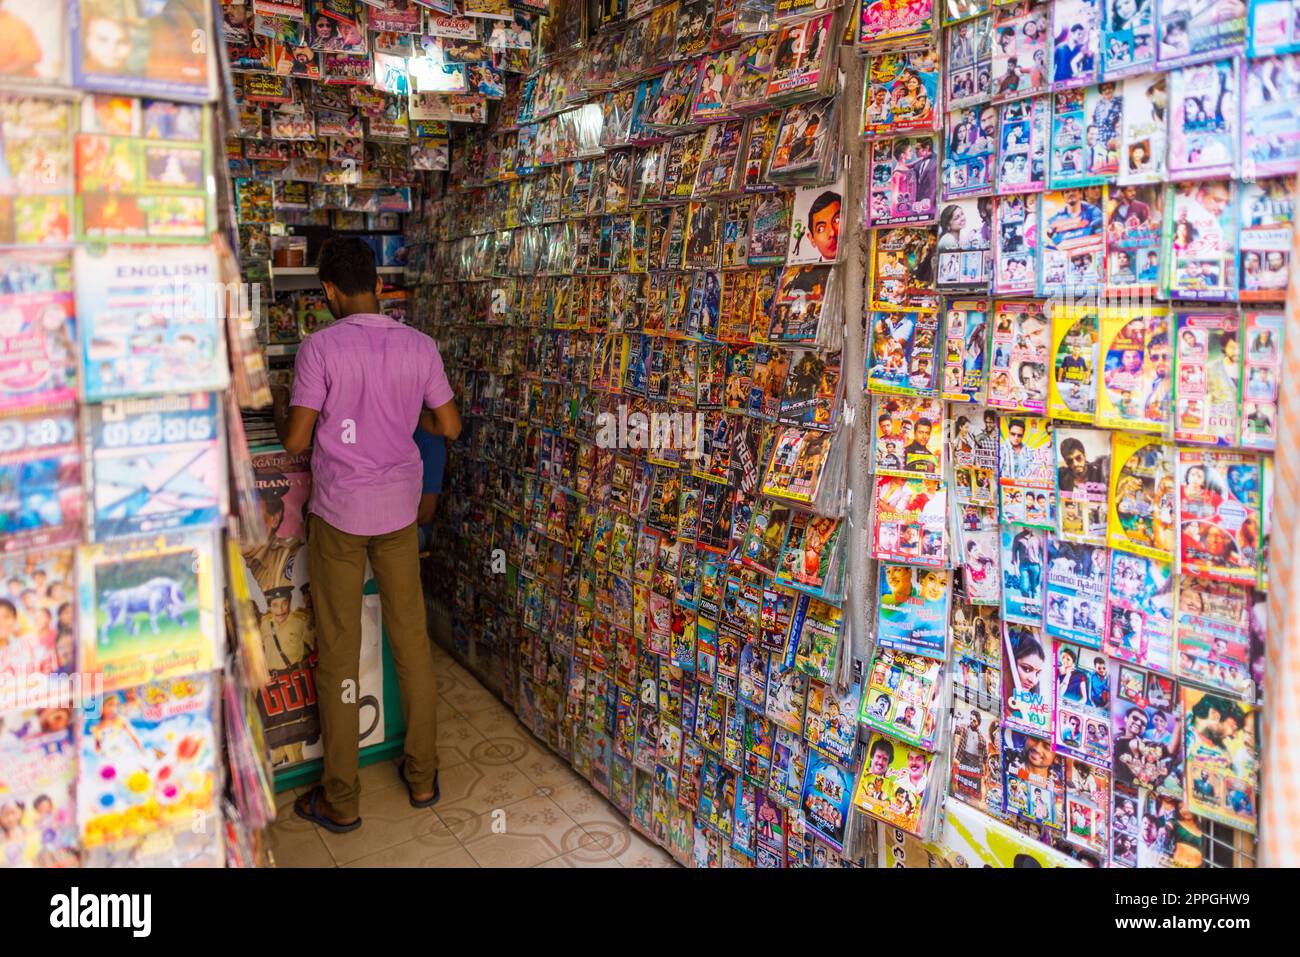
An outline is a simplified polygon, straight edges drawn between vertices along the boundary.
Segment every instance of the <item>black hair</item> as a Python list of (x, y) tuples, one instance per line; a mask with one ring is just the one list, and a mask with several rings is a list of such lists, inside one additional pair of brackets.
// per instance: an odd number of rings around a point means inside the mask
[(808, 224), (810, 229), (812, 226), (813, 218), (824, 209), (836, 204), (842, 204), (842, 199), (840, 194), (832, 190), (826, 190), (818, 196), (809, 208), (808, 217)]
[(377, 284), (377, 274), (374, 252), (368, 244), (356, 237), (337, 237), (329, 237), (322, 245), (317, 262), (318, 276), (322, 282), (329, 282), (335, 286), (345, 295), (357, 295), (374, 291)]

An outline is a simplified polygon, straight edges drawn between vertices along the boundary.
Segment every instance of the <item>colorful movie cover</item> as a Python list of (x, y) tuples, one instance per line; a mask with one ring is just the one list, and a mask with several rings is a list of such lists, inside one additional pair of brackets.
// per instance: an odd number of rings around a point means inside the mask
[(857, 723), (862, 697), (862, 685), (856, 680), (841, 694), (832, 685), (814, 680), (808, 682), (807, 711), (803, 730), (805, 739), (812, 748), (847, 764), (852, 761), (854, 749), (857, 741)]
[(1162, 71), (1187, 63), (1195, 63), (1216, 57), (1231, 56), (1242, 52), (1246, 31), (1245, 5), (1240, 3), (1194, 2), (1187, 0), (1156, 0), (1159, 44), (1157, 56), (1158, 69)]
[(1038, 192), (1045, 188), (1047, 176), (1047, 158), (1051, 127), (1051, 100), (1044, 96), (1026, 100), (1018, 100), (1001, 106), (999, 162), (997, 180), (997, 191), (1001, 194)]
[(880, 397), (876, 400), (875, 427), (873, 434), (874, 472), (885, 475), (913, 475), (918, 473), (940, 478), (943, 473), (943, 404), (939, 400), (916, 397), (898, 396), (891, 398)]
[(1257, 829), (1259, 753), (1258, 713), (1252, 705), (1237, 702), (1213, 693), (1183, 686), (1181, 690), (1185, 719), (1186, 806), (1193, 813), (1253, 834)]
[(944, 645), (948, 614), (949, 572), (941, 569), (924, 569), (881, 562), (878, 579), (879, 599), (876, 639), (878, 647), (940, 659), (946, 654)]
[[(1243, 319), (1245, 344), (1244, 363), (1244, 386), (1239, 444), (1245, 449), (1271, 450), (1276, 446), (1280, 376), (1280, 368), (1285, 323), (1283, 314), (1275, 312), (1252, 312), (1244, 312)], [(1266, 514), (1271, 499), (1265, 496)]]
[(1004, 622), (1002, 628), (1002, 690), (1005, 702), (1002, 711), (1006, 720), (1006, 726), (1050, 737), (1052, 733), (1053, 714), (1056, 698), (1056, 689), (1048, 659), (1049, 642), (1041, 629), (1022, 624), (1012, 624)]
[(938, 335), (938, 314), (931, 311), (900, 313), (872, 313), (866, 378), (864, 386), (870, 393), (906, 396), (932, 396), (936, 391)]
[(1174, 314), (1176, 386), (1174, 441), (1213, 445), (1232, 445), (1239, 431), (1242, 391), (1241, 319), (1236, 313), (1180, 312)]
[(8, 712), (0, 736), (0, 809), (5, 818), (5, 840), (0, 849), (0, 869), (34, 867), (77, 867), (79, 842), (76, 820), (75, 786), (78, 769), (71, 708), (41, 708)]
[(1053, 127), (1050, 178), (1053, 189), (1062, 190), (1070, 187), (1095, 185), (1114, 177), (1118, 171), (1122, 128), (1122, 100), (1115, 82), (1105, 82), (1097, 86), (1064, 91), (1053, 96)]
[(1050, 637), (1077, 643), (1092, 648), (1100, 648), (1109, 568), (1109, 551), (1103, 546), (1071, 542), (1049, 532), (1047, 542), (1048, 565), (1047, 572), (1047, 601), (1045, 617), (1045, 630)]
[(200, 36), (213, 37), (211, 7), (200, 0), (169, 0), (156, 10), (135, 7), (127, 8), (102, 0), (77, 0), (69, 5), (73, 82), (79, 89), (137, 95), (157, 96), (170, 99), (205, 101), (212, 96), (211, 60), (209, 46), (194, 39)]
[(993, 275), (993, 224), (994, 200), (990, 196), (971, 199), (961, 199), (943, 205), (938, 219), (939, 231), (936, 262), (938, 287), (944, 290), (968, 290), (975, 293), (987, 292)]
[(1295, 15), (1295, 0), (1251, 0), (1248, 15), (1248, 55), (1252, 58), (1288, 53), (1300, 52), (1300, 23)]
[(981, 300), (948, 300), (942, 313), (943, 327), (944, 358), (941, 397), (944, 401), (975, 403), (983, 402), (986, 397), (987, 383), (987, 358), (989, 334), (989, 301)]
[[(73, 671), (76, 660), (76, 615), (74, 553), (70, 550), (60, 549), (0, 556), (0, 571), (6, 584), (6, 597), (0, 600), (0, 700), (11, 703), (30, 693), (40, 694), (39, 684), (34, 684), (33, 676), (66, 674)], [(48, 686), (51, 697), (57, 693), (58, 686), (52, 683)], [(0, 730), (0, 750), (4, 747), (3, 734)]]
[[(1067, 757), (1065, 764), (1065, 774), (1067, 786), (1066, 799), (1065, 838), (1067, 843), (1097, 856), (1101, 864), (1105, 864), (1109, 855), (1111, 831), (1109, 822), (1111, 810), (1111, 776), (1109, 771), (1075, 757)], [(1095, 726), (1108, 733), (1108, 724), (1104, 721)]]
[(1065, 806), (1065, 757), (1054, 754), (1049, 736), (1040, 737), (1013, 730), (1009, 722), (1004, 727), (1004, 782), (1006, 810), (1025, 820), (1059, 831), (1064, 828)]
[(120, 847), (146, 840), (168, 824), (189, 829), (197, 815), (207, 815), (215, 808), (218, 749), (215, 721), (214, 677), (196, 674), (186, 679), (161, 682), (107, 693), (93, 711), (87, 710), (80, 725), (80, 763), (77, 787), (77, 815), (82, 845), (88, 849)]
[(1172, 674), (1173, 600), (1174, 582), (1170, 565), (1142, 556), (1113, 551), (1111, 557), (1111, 571), (1108, 591), (1104, 646), (1108, 654), (1122, 660)]
[[(1295, 206), (1291, 177), (1276, 177), (1241, 183), (1240, 188), (1240, 236), (1238, 260), (1238, 300), (1242, 302), (1279, 301), (1284, 298), (1290, 266), (1290, 238), (1293, 227)], [(1300, 103), (1300, 91), (1295, 95)]]
[(1046, 411), (1048, 395), (1047, 372), (1050, 342), (1050, 327), (1041, 303), (1029, 300), (999, 301), (995, 303), (991, 340), (991, 369), (987, 404), (993, 408), (1022, 411), (1041, 414)]
[(87, 537), (91, 542), (216, 524), (226, 507), (225, 474), (219, 430), (222, 413), (215, 393), (198, 393), (147, 399), (119, 399), (86, 407), (84, 434), (90, 466), (86, 491), (92, 507), (87, 525)]
[(70, 396), (59, 401), (40, 402), (6, 410), (0, 428), (0, 553), (74, 543), (81, 541), (84, 492), (82, 485), (82, 453), (78, 438), (78, 420), (75, 400)]
[(1108, 432), (1090, 428), (1056, 426), (1055, 431), (1056, 484), (1060, 502), (1060, 535), (1067, 541), (1085, 545), (1106, 546), (1108, 511), (1107, 504), (1111, 471), (1111, 438)]
[(1042, 416), (1003, 413), (1000, 419), (999, 477), (1001, 516), (1004, 523), (1041, 528), (1056, 528), (1055, 461), (1052, 420)]
[(939, 568), (946, 564), (947, 498), (943, 483), (935, 479), (881, 476), (876, 479), (872, 544), (872, 556), (883, 561), (895, 561), (924, 567)]
[(1177, 674), (1184, 682), (1221, 691), (1247, 702), (1257, 700), (1251, 670), (1250, 632), (1251, 596), (1248, 586), (1214, 581), (1184, 575), (1179, 577), (1176, 632)]
[(859, 721), (926, 750), (934, 750), (940, 715), (938, 709), (938, 695), (943, 686), (942, 674), (943, 663), (937, 659), (879, 648), (873, 658), (866, 688), (862, 693)]
[(1244, 70), (1244, 92), (1241, 106), (1242, 138), (1242, 170), (1244, 179), (1272, 176), (1293, 175), (1300, 166), (1300, 56), (1291, 54), (1247, 61)]
[(943, 199), (950, 200), (965, 196), (987, 195), (992, 192), (997, 165), (998, 129), (998, 110), (994, 105), (985, 104), (951, 110), (945, 119), (946, 138), (944, 154), (944, 170)]
[(994, 236), (994, 271), (992, 290), (995, 295), (1034, 294), (1038, 269), (1039, 238), (1038, 223), (1039, 201), (1032, 193), (998, 197), (995, 209), (996, 230)]
[(1102, 76), (1109, 80), (1132, 75), (1150, 73), (1154, 66), (1156, 51), (1155, 7), (1157, 0), (1105, 0), (1102, 26), (1103, 30), (1101, 46)]
[(1230, 180), (1181, 183), (1170, 186), (1166, 204), (1165, 244), (1167, 277), (1166, 285), (1171, 298), (1206, 300), (1232, 300), (1236, 294), (1237, 197), (1235, 183)]
[(1107, 658), (1104, 653), (1091, 646), (1057, 640), (1053, 642), (1055, 666), (1056, 702), (1055, 742), (1058, 750), (1109, 767), (1111, 759), (1110, 714), (1110, 681)]
[(1153, 308), (1148, 311), (1116, 307), (1103, 309), (1100, 319), (1101, 347), (1097, 423), (1105, 428), (1124, 428), (1139, 431), (1162, 432), (1167, 428), (1173, 397), (1172, 349), (1169, 337), (1169, 320), (1163, 308)]
[(1159, 287), (1164, 195), (1163, 187), (1155, 185), (1128, 185), (1110, 190), (1107, 205), (1107, 271), (1108, 291), (1140, 294), (1150, 296), (1155, 294)]
[(1111, 548), (1149, 557), (1165, 563), (1172, 562), (1176, 525), (1176, 508), (1173, 469), (1173, 446), (1155, 437), (1115, 431), (1112, 437), (1108, 527), (1108, 544)]
[(775, 576), (780, 583), (819, 598), (835, 599), (839, 592), (842, 569), (838, 557), (839, 543), (844, 530), (840, 519), (799, 512), (792, 516)]
[(896, 136), (900, 134), (933, 132), (937, 127), (940, 116), (938, 89), (940, 69), (938, 50), (920, 50), (909, 52), (883, 53), (869, 58), (863, 93), (861, 132), (864, 136)]
[(1170, 115), (1168, 173), (1172, 181), (1232, 176), (1237, 166), (1239, 89), (1239, 69), (1235, 60), (1220, 60), (1215, 62), (1183, 67), (1170, 72), (1168, 86)]
[(868, 228), (897, 225), (934, 223), (937, 218), (936, 135), (920, 135), (873, 141), (870, 146), (870, 177), (865, 222)]
[(1049, 78), (1048, 66), (1050, 31), (1048, 5), (1024, 0), (1001, 5), (994, 10), (991, 85), (994, 103), (1032, 96), (1046, 91)]
[(919, 0), (915, 3), (904, 0), (862, 0), (855, 43), (860, 47), (874, 47), (883, 44), (891, 46), (905, 45), (909, 41), (928, 40), (938, 27), (939, 14), (935, 0)]
[[(976, 704), (954, 702), (952, 715), (953, 727), (952, 765), (949, 792), (951, 796), (987, 814), (1002, 815), (1002, 744), (1000, 710), (992, 712)], [(994, 695), (994, 703), (997, 710), (998, 695)]]
[(1104, 224), (1104, 212), (1106, 204), (1106, 186), (1047, 191), (1041, 194), (1038, 221), (1040, 227), (1038, 293), (1043, 296), (1058, 295), (1063, 288), (1075, 293), (1093, 291), (1104, 282), (1106, 235)]
[(1000, 527), (1000, 549), (1002, 584), (1001, 611), (1005, 623), (1016, 623), (1032, 626), (1035, 631), (1042, 627), (1045, 589), (1044, 563), (1046, 559), (1046, 533), (1040, 529), (1004, 525)]
[(969, 602), (983, 606), (999, 606), (1001, 599), (1000, 574), (1000, 531), (997, 508), (982, 508), (974, 505), (960, 507), (957, 529), (957, 546), (962, 564), (962, 580)]
[(1177, 684), (1173, 678), (1116, 661), (1113, 671), (1111, 706), (1114, 782), (1117, 787), (1151, 789), (1161, 794), (1182, 796), (1183, 784), (1181, 701)]
[(994, 410), (980, 405), (969, 405), (954, 412), (951, 425), (952, 433), (950, 443), (952, 465), (954, 498), (958, 505), (993, 507), (997, 505), (998, 469), (998, 457), (1000, 438), (998, 415)]
[(944, 75), (946, 79), (946, 102), (950, 108), (962, 107), (982, 102), (990, 96), (992, 48), (991, 38), (992, 18), (987, 13), (987, 3), (983, 14), (961, 22), (945, 30), (946, 56)]
[(1059, 90), (1096, 83), (1101, 69), (1102, 0), (1059, 0), (1053, 6), (1052, 39), (1052, 88)]
[(794, 194), (790, 223), (790, 236), (786, 265), (827, 264), (838, 262), (840, 258), (839, 239), (842, 198), (844, 194), (844, 184), (842, 178), (828, 187), (810, 187), (797, 189)]
[[(1167, 74), (1130, 76), (1123, 81), (1121, 94), (1123, 103), (1119, 169), (1116, 181), (1122, 185), (1163, 183), (1166, 174), (1168, 115)], [(1116, 3), (1133, 2), (1135, 0), (1111, 0)], [(1144, 0), (1149, 5), (1156, 0)]]
[(1053, 419), (1092, 423), (1096, 409), (1099, 324), (1096, 308), (1054, 304), (1052, 310), (1053, 369), (1050, 381), (1048, 410)]
[(935, 292), (935, 254), (937, 235), (931, 228), (897, 227), (873, 231), (872, 279), (870, 305), (873, 309), (891, 311), (932, 310), (938, 307), (938, 298)]
[(807, 764), (800, 797), (800, 809), (807, 826), (816, 836), (830, 845), (838, 852), (843, 850), (846, 829), (854, 792), (852, 773), (832, 759), (814, 751), (807, 754)]
[(1258, 578), (1260, 532), (1260, 480), (1259, 457), (1255, 454), (1178, 447), (1177, 453), (1178, 506), (1181, 570), (1215, 580), (1253, 585)]
[(870, 738), (865, 762), (855, 789), (853, 803), (858, 810), (912, 834), (920, 834), (923, 812), (926, 805), (933, 755), (877, 732)]

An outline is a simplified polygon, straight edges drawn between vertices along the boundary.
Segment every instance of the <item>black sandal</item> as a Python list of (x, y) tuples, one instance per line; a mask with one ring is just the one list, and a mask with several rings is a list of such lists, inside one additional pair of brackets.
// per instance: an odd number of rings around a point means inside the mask
[(440, 790), (437, 770), (434, 777), (432, 797), (422, 800), (417, 800), (414, 796), (412, 787), (405, 774), (405, 760), (398, 764), (399, 775), (408, 790), (408, 800), (413, 808), (422, 809), (432, 807), (440, 798)]
[(301, 803), (302, 797), (294, 801), (294, 808), (295, 814), (309, 821), (334, 833), (348, 833), (360, 827), (362, 822), (359, 816), (354, 820), (345, 824), (340, 823), (322, 814), (317, 807), (317, 800), (324, 790), (322, 786), (316, 785), (304, 797), (308, 798), (307, 811)]

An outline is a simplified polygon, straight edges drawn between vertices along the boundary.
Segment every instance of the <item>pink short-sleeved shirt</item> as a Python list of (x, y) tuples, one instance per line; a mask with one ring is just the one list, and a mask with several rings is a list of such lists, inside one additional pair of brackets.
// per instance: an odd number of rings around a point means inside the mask
[(412, 436), (423, 407), (436, 408), (454, 399), (436, 344), (429, 336), (380, 314), (353, 314), (306, 337), (297, 354), (291, 404), (319, 411), (312, 452), (313, 491), (309, 510), (339, 530), (356, 535), (383, 535), (415, 522), (423, 475), (421, 457)]

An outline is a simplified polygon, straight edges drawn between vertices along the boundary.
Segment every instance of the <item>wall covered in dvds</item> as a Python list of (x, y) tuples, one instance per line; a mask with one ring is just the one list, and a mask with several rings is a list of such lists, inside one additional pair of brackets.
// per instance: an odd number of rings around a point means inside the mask
[[(1195, 3), (1178, 0), (863, 0), (841, 4), (795, 0), (554, 0), (533, 25), (527, 75), (507, 75), (481, 115), (450, 116), (450, 160), (408, 219), (406, 254), (412, 321), (434, 334), (452, 373), (468, 426), (452, 457), (439, 585), (455, 653), (644, 835), (688, 866), (867, 866), (1251, 867), (1258, 860), (1262, 744), (1270, 732), (1268, 651), (1285, 631), (1269, 619), (1271, 525), (1297, 172), (1300, 168), (1300, 6), (1289, 0)], [(485, 3), (464, 3), (466, 23), (487, 16)]]
[(250, 866), (262, 857), (259, 831), (275, 815), (259, 727), (247, 713), (264, 665), (236, 623), (243, 572), (230, 565), (233, 530), (252, 514), (230, 476), (247, 457), (237, 425), (239, 406), (268, 400), (244, 304), (233, 292), (239, 271), (223, 223), (212, 135), (218, 116), (218, 58), (195, 38), (212, 34), (211, 8), (201, 0), (171, 0), (149, 15), (133, 4), (72, 0), (0, 11), (0, 328), (0, 706), (0, 866)]

